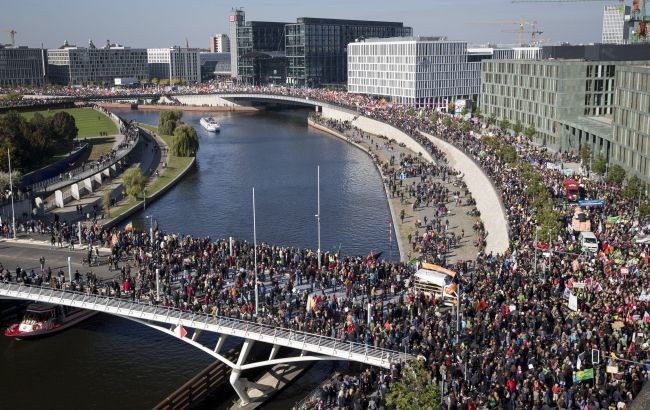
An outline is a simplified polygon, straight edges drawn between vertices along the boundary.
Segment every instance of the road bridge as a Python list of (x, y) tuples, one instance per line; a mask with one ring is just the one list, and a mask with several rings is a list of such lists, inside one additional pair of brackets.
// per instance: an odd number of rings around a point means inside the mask
[[(0, 297), (19, 299), (63, 305), (97, 311), (131, 320), (175, 337), (208, 354), (232, 368), (230, 382), (237, 393), (243, 406), (251, 401), (246, 390), (246, 381), (240, 378), (241, 372), (250, 369), (282, 363), (310, 361), (335, 360), (352, 361), (389, 369), (392, 364), (412, 359), (411, 355), (359, 343), (345, 342), (326, 336), (266, 325), (238, 319), (187, 311), (143, 303), (129, 299), (43, 287), (4, 282), (0, 284)], [(228, 336), (241, 337), (244, 341), (239, 357), (234, 363), (219, 352)], [(246, 363), (247, 358), (255, 342), (273, 345), (268, 360), (252, 363)], [(216, 333), (220, 336), (215, 346), (207, 346), (198, 341), (202, 332)], [(286, 347), (300, 351), (300, 355), (281, 358), (276, 358), (280, 347)], [(193, 332), (189, 336), (188, 330)]]

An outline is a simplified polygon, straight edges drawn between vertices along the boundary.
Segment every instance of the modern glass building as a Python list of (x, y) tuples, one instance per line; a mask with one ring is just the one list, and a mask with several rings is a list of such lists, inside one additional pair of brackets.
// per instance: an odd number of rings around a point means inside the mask
[(400, 22), (390, 22), (312, 18), (298, 18), (296, 24), (287, 24), (285, 29), (286, 39), (286, 52), (288, 63), (287, 82), (293, 85), (313, 87), (333, 85), (338, 86), (344, 86), (347, 82), (348, 69), (347, 46), (356, 40), (370, 38), (383, 38), (412, 36), (412, 28), (406, 27)]
[(231, 71), (232, 77), (237, 77), (238, 73), (238, 47), (237, 32), (238, 28), (244, 24), (245, 18), (245, 14), (243, 10), (234, 8), (230, 10), (229, 19), (229, 39), (230, 43), (231, 63)]
[(176, 82), (187, 83), (201, 82), (201, 72), (200, 49), (192, 49), (176, 47), (164, 48), (147, 49), (147, 53), (150, 79), (167, 79), (172, 83)]
[(25, 47), (5, 47), (0, 44), (0, 86), (42, 86), (45, 80), (45, 50)]
[(249, 84), (264, 84), (278, 81), (268, 79), (269, 75), (274, 75), (281, 78), (282, 83), (286, 77), (285, 38), (285, 22), (271, 22), (249, 21), (237, 29), (238, 81)]

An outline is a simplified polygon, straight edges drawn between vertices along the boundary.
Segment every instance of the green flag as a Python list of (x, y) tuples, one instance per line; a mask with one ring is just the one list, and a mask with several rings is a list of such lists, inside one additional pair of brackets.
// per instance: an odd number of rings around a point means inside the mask
[(587, 369), (580, 371), (578, 371), (574, 372), (574, 381), (576, 382), (593, 379), (594, 377), (594, 372), (592, 367), (591, 369)]
[(416, 255), (415, 257), (414, 255), (411, 259), (406, 262), (406, 266), (409, 267), (413, 265), (417, 259)]

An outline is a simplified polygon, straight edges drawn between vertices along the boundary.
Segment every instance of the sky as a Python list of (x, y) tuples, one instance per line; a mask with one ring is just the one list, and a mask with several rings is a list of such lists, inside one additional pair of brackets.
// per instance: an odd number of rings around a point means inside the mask
[[(60, 46), (66, 39), (69, 43), (85, 46), (90, 38), (97, 45), (104, 45), (107, 39), (127, 46), (147, 48), (185, 45), (185, 37), (191, 47), (207, 48), (210, 36), (216, 33), (228, 33), (228, 13), (232, 7), (243, 7), (247, 20), (295, 22), (297, 17), (312, 17), (400, 21), (414, 29), (414, 34), (420, 36), (446, 36), (452, 40), (464, 40), (474, 45), (490, 43), (512, 44), (516, 42), (516, 34), (502, 31), (516, 31), (518, 20), (534, 21), (548, 43), (566, 42), (575, 43), (599, 42), (601, 35), (603, 5), (618, 4), (616, 0), (604, 1), (582, 1), (567, 3), (514, 3), (510, 0), (248, 0), (112, 0), (66, 0), (54, 1), (32, 0), (6, 0), (0, 10), (0, 30), (15, 29), (17, 45), (52, 48)], [(0, 34), (0, 43), (10, 43), (9, 35), (4, 30)]]

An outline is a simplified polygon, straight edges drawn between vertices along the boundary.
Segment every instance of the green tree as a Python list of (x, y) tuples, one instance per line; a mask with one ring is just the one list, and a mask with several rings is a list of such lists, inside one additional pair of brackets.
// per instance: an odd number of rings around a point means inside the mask
[(607, 162), (605, 158), (602, 153), (599, 153), (597, 157), (593, 160), (592, 167), (592, 171), (600, 175), (604, 175), (606, 171), (607, 167)]
[(480, 106), (479, 108), (478, 106), (474, 108), (472, 112), (472, 116), (478, 119), (479, 121), (482, 120), (483, 116), (482, 111), (481, 113)]
[(561, 219), (557, 212), (553, 208), (551, 200), (546, 200), (544, 203), (536, 207), (536, 220), (540, 229), (539, 236), (545, 240), (550, 237), (555, 238), (559, 235), (562, 229)]
[(452, 121), (450, 117), (449, 116), (445, 116), (442, 121), (442, 124), (447, 127), (451, 126), (452, 125)]
[(52, 118), (52, 125), (57, 135), (57, 140), (61, 143), (68, 145), (70, 147), (72, 146), (72, 142), (78, 135), (78, 130), (75, 119), (73, 116), (66, 112), (60, 111), (55, 114)]
[(523, 126), (520, 120), (517, 120), (513, 126), (513, 130), (517, 136), (521, 134), (523, 130)]
[(580, 158), (583, 164), (588, 164), (590, 161), (592, 152), (591, 147), (591, 146), (587, 144), (583, 144), (580, 148), (579, 155), (580, 153)]
[(622, 192), (625, 198), (630, 199), (637, 199), (640, 195), (642, 196), (645, 191), (645, 185), (640, 178), (635, 175), (631, 175), (627, 180)]
[(152, 85), (158, 85), (159, 83), (159, 79), (154, 77), (150, 81)]
[(181, 122), (182, 115), (182, 111), (176, 110), (171, 110), (167, 111), (163, 111), (160, 113), (158, 129), (159, 132), (164, 135), (173, 135), (176, 128)]
[(174, 156), (186, 157), (195, 156), (199, 148), (199, 140), (195, 129), (187, 124), (181, 124), (175, 129), (171, 145), (171, 151)]
[(499, 128), (500, 128), (502, 132), (506, 132), (510, 127), (510, 122), (508, 119), (504, 118), (499, 123)]
[(435, 113), (435, 112), (431, 115), (430, 120), (431, 122), (436, 123), (438, 121), (439, 117), (438, 113)]
[(620, 165), (617, 164), (610, 166), (606, 179), (608, 183), (612, 183), (620, 186), (624, 180), (626, 175), (625, 171)]
[(641, 205), (639, 210), (641, 218), (646, 218), (649, 214), (650, 216), (650, 201), (644, 201)]
[(393, 407), (397, 410), (424, 409), (431, 410), (438, 410), (440, 401), (436, 384), (432, 381), (423, 361), (415, 359), (407, 363), (403, 368), (399, 379), (391, 383), (390, 390), (385, 397), (388, 405)]
[(163, 79), (160, 79), (159, 81), (159, 85), (166, 86), (170, 84), (170, 83), (169, 79), (165, 79), (167, 78)]
[[(9, 172), (0, 171), (0, 190), (8, 190), (10, 186)], [(11, 185), (15, 186), (19, 185), (22, 177), (22, 173), (18, 170), (14, 170), (12, 166), (11, 181)]]
[(462, 124), (461, 128), (463, 132), (468, 133), (472, 128), (472, 124), (468, 121), (463, 121)]
[(496, 124), (497, 120), (497, 118), (495, 114), (493, 112), (487, 119), (487, 121), (488, 125), (492, 125)]
[(468, 108), (466, 107), (468, 106), (464, 106), (461, 111), (461, 115), (464, 116), (466, 116), (469, 112)]
[(536, 133), (536, 129), (535, 129), (534, 125), (531, 125), (528, 127), (523, 131), (525, 136), (529, 139), (532, 139)]
[(122, 177), (123, 181), (127, 194), (133, 199), (137, 199), (143, 192), (145, 185), (145, 178), (139, 166), (135, 165), (128, 169), (124, 172)]

